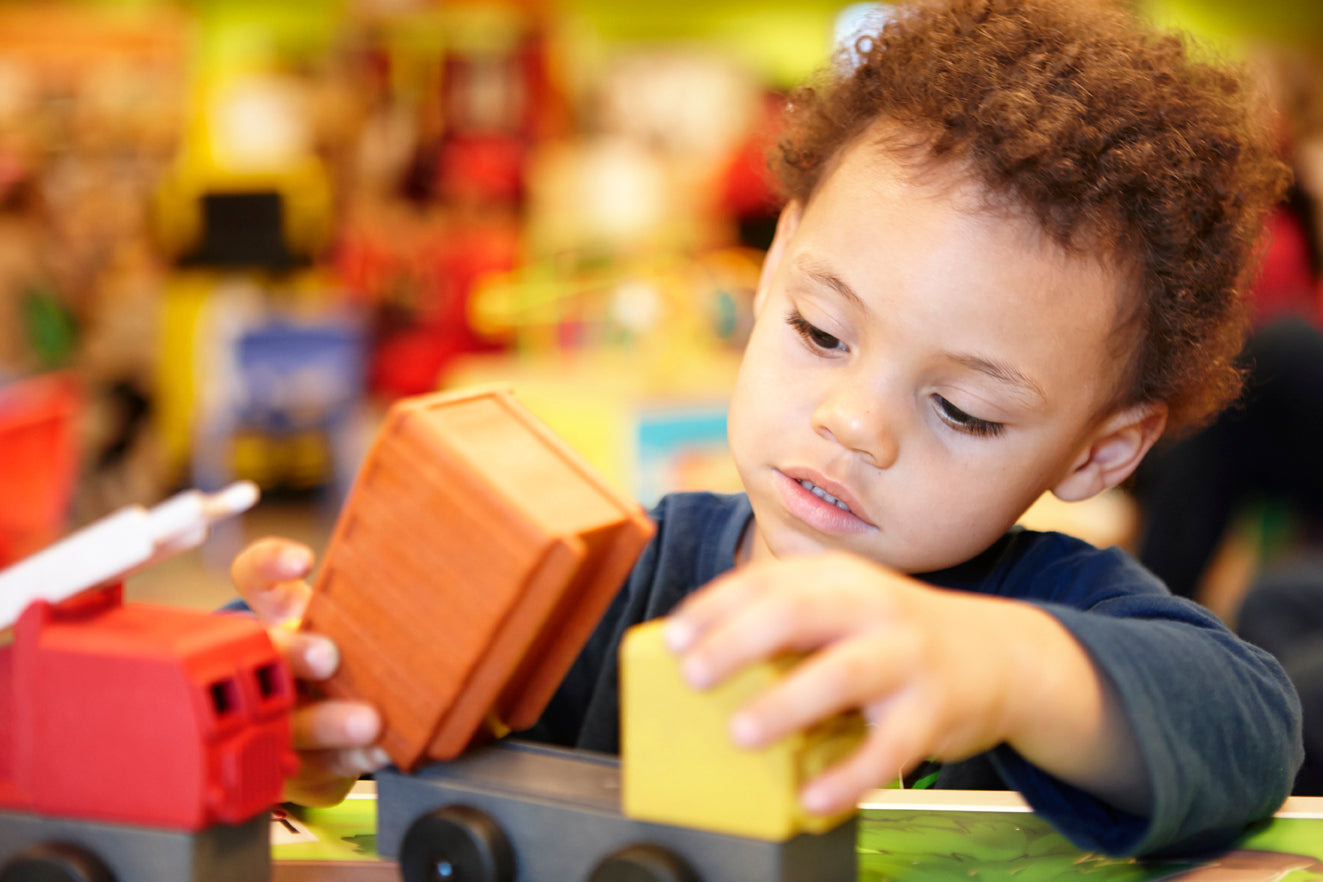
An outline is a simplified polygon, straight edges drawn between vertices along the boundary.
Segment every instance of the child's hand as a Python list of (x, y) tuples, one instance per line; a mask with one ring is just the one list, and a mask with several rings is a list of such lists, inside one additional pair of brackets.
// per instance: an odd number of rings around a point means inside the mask
[[(267, 628), (297, 682), (316, 682), (331, 676), (340, 661), (337, 647), (326, 637), (292, 629), (306, 610), (311, 590), (305, 579), (313, 564), (313, 553), (304, 546), (285, 539), (268, 538), (252, 543), (235, 558), (230, 573), (240, 595)], [(377, 711), (366, 703), (326, 699), (318, 700), (301, 697), (292, 717), (293, 746), (299, 757), (299, 770), (286, 782), (283, 799), (306, 805), (332, 805), (342, 800), (358, 777), (385, 765), (390, 760), (380, 748), (373, 746), (382, 725)]]
[[(1084, 651), (1055, 619), (1031, 605), (1004, 599), (936, 589), (850, 554), (834, 553), (756, 563), (729, 573), (690, 597), (672, 615), (667, 634), (670, 647), (681, 654), (684, 677), (699, 689), (713, 685), (744, 665), (788, 651), (811, 653), (781, 682), (735, 713), (730, 726), (731, 738), (742, 747), (760, 747), (842, 711), (861, 709), (871, 728), (860, 749), (810, 782), (800, 796), (808, 810), (826, 814), (851, 808), (868, 789), (890, 782), (926, 758), (956, 762), (1007, 741), (1032, 762), (1105, 798), (1119, 796), (1111, 789), (1134, 787), (1137, 765), (1132, 743)], [(1126, 802), (1132, 791), (1123, 789), (1117, 802)]]

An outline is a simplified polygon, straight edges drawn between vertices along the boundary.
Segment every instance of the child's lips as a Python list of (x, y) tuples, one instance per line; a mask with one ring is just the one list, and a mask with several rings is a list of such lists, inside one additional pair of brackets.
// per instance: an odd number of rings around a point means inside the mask
[(846, 488), (816, 473), (800, 470), (777, 471), (777, 487), (786, 510), (794, 517), (820, 532), (830, 534), (854, 534), (876, 529), (874, 525), (860, 516), (861, 507)]

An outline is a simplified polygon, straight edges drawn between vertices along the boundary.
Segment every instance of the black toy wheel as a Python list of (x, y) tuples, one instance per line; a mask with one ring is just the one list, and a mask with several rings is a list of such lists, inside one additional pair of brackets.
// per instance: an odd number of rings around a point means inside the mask
[(607, 856), (594, 869), (587, 882), (700, 882), (699, 878), (681, 858), (663, 847), (650, 844), (635, 844)]
[(409, 828), (401, 845), (399, 861), (404, 882), (513, 882), (515, 874), (513, 850), (503, 831), (488, 815), (473, 807), (454, 805), (434, 810), (419, 817)]
[(114, 882), (114, 878), (103, 862), (90, 852), (78, 847), (62, 843), (43, 843), (31, 847), (17, 854), (0, 868), (0, 882)]

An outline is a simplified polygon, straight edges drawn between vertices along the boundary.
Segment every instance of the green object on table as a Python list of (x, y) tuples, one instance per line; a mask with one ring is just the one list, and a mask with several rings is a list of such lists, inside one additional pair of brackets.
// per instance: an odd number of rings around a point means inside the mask
[[(1277, 818), (1253, 828), (1230, 853), (1205, 861), (1116, 859), (1079, 850), (1034, 813), (1008, 810), (952, 810), (923, 808), (865, 809), (860, 816), (858, 845), (860, 882), (930, 882), (978, 880), (1012, 880), (1016, 882), (1048, 882), (1079, 877), (1104, 882), (1153, 882), (1180, 879), (1203, 871), (1222, 872), (1226, 878), (1271, 882), (1323, 882), (1323, 818)], [(272, 848), (276, 861), (375, 861), (375, 798), (358, 798), (327, 809), (298, 809), (296, 819), (319, 837), (317, 842), (280, 843)]]

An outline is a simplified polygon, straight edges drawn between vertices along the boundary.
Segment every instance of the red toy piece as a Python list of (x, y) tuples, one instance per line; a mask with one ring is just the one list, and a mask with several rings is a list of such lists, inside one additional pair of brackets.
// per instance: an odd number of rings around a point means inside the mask
[(271, 807), (279, 798), (285, 775), (292, 771), (289, 713), (293, 703), (293, 681), (262, 627), (251, 617), (121, 603), (119, 586), (81, 595), (55, 607), (41, 600), (29, 606), (17, 624), (13, 643), (0, 651), (0, 807), (56, 816), (160, 826), (196, 831), (217, 823), (238, 824)]
[(254, 618), (123, 602), (118, 574), (201, 541), (211, 523), (251, 505), (256, 491), (238, 486), (214, 497), (188, 492), (150, 511), (129, 508), (0, 573), (1, 606), (22, 610), (11, 632), (3, 629), (10, 619), (0, 615), (0, 882), (58, 879), (85, 882), (221, 882), (240, 879), (262, 882), (271, 875), (268, 810), (279, 800), (285, 777), (297, 767), (290, 745), (294, 684), (264, 628)]

